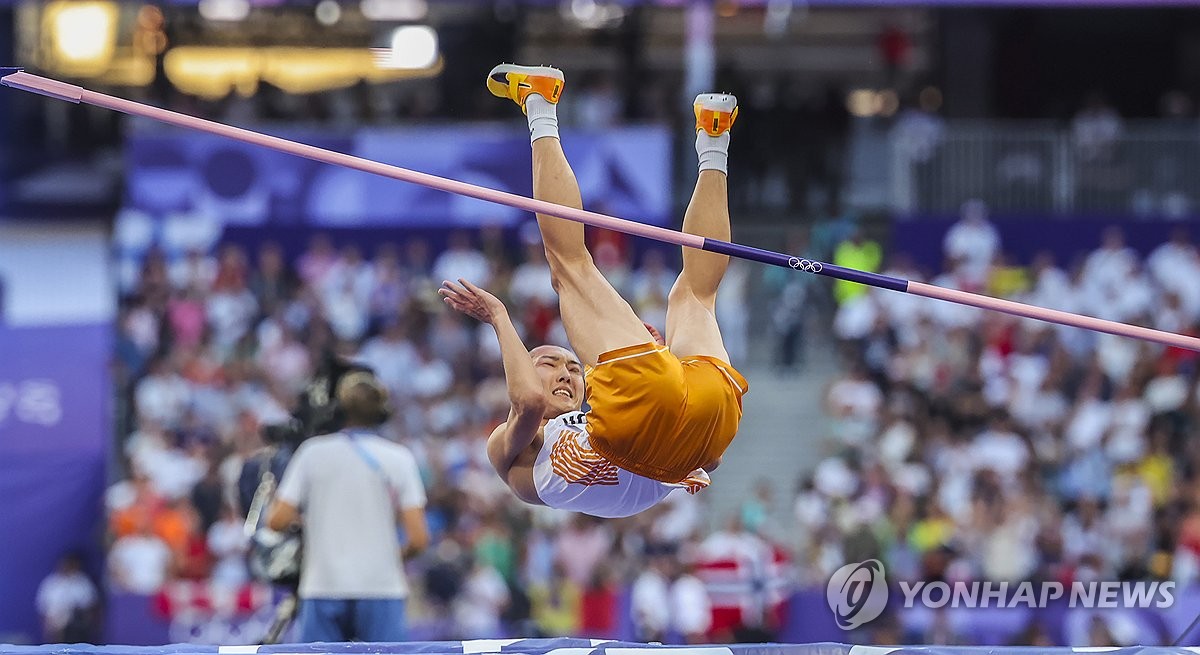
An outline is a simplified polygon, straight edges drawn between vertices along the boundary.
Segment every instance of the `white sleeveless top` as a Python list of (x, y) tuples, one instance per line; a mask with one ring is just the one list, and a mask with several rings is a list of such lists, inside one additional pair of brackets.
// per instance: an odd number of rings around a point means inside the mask
[(549, 507), (582, 513), (605, 518), (616, 518), (634, 515), (653, 506), (677, 489), (684, 489), (693, 494), (710, 484), (710, 478), (703, 469), (697, 469), (686, 479), (678, 483), (665, 483), (641, 476), (618, 467), (591, 448), (585, 413), (574, 411), (559, 416), (549, 421), (544, 429), (544, 443), (533, 468), (533, 479), (539, 498)]

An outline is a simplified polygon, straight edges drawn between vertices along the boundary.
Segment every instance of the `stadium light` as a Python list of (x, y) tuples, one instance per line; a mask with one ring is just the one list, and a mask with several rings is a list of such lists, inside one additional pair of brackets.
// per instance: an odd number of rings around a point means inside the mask
[(397, 69), (423, 69), (431, 67), (437, 63), (439, 54), (437, 33), (432, 27), (424, 25), (410, 25), (396, 28), (392, 33), (389, 48), (379, 62), (380, 68)]
[(88, 76), (102, 74), (108, 67), (114, 55), (117, 8), (113, 2), (55, 2), (47, 5), (43, 18), (45, 27), (52, 36), (52, 48), (58, 69), (75, 75)]
[(568, 19), (586, 29), (598, 29), (604, 27), (609, 27), (619, 24), (625, 16), (625, 11), (618, 3), (593, 0), (565, 0), (561, 6), (560, 12)]
[(878, 94), (876, 98), (877, 107), (876, 107), (878, 115), (885, 117), (891, 117), (899, 110), (900, 106), (899, 97), (895, 90), (887, 89)]
[(768, 0), (764, 20), (764, 32), (768, 37), (779, 38), (787, 33), (793, 10), (793, 0)]
[(315, 6), (315, 18), (322, 26), (330, 26), (334, 25), (341, 19), (342, 13), (341, 7), (336, 0), (322, 0)]
[(853, 115), (857, 117), (867, 117), (875, 115), (878, 111), (878, 97), (875, 91), (868, 89), (857, 89), (852, 91), (847, 95), (846, 106), (847, 110)]
[(251, 9), (249, 0), (200, 0), (198, 4), (198, 11), (203, 18), (210, 21), (240, 21), (246, 19)]
[(426, 18), (428, 7), (426, 0), (361, 0), (360, 10), (364, 17), (373, 21), (417, 21)]

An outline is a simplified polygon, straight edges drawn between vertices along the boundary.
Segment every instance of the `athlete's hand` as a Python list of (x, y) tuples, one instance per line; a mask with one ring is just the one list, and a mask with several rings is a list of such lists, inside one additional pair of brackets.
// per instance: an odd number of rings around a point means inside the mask
[(643, 324), (647, 329), (654, 340), (654, 341), (660, 345), (665, 345), (665, 340), (659, 331), (652, 325), (644, 321)]
[(499, 318), (507, 316), (507, 311), (503, 303), (493, 295), (465, 280), (460, 278), (458, 284), (445, 280), (442, 287), (437, 290), (448, 305), (454, 309), (485, 323), (492, 324)]

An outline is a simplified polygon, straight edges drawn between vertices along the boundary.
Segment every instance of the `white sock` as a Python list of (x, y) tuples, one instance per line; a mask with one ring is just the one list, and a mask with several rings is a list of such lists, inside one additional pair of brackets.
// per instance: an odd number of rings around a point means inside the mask
[(726, 131), (719, 136), (713, 137), (702, 130), (698, 130), (695, 145), (699, 160), (698, 166), (700, 171), (709, 170), (716, 170), (727, 174), (728, 150), (731, 135)]
[(529, 127), (531, 143), (541, 138), (548, 137), (559, 138), (558, 123), (555, 104), (551, 103), (538, 94), (532, 92), (525, 100), (525, 109)]

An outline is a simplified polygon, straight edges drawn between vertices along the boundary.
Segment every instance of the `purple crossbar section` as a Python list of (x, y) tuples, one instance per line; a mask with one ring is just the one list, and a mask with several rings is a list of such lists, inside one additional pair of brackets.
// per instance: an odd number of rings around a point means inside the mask
[(703, 250), (773, 265), (878, 287), (901, 292), (907, 292), (908, 280), (866, 272), (753, 247), (715, 239), (704, 239)]

